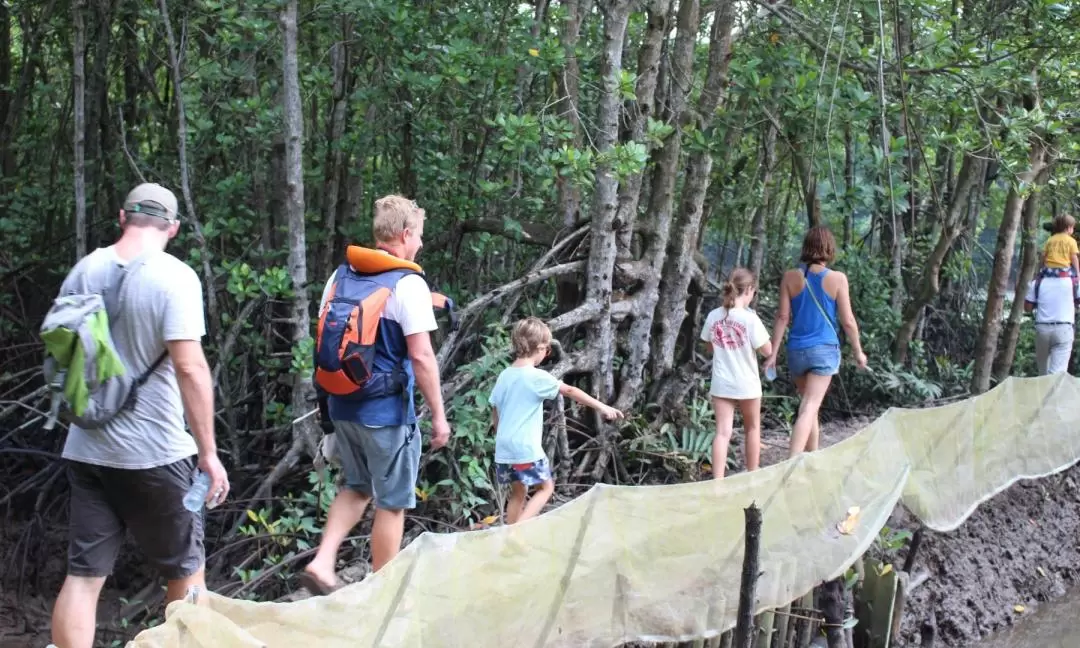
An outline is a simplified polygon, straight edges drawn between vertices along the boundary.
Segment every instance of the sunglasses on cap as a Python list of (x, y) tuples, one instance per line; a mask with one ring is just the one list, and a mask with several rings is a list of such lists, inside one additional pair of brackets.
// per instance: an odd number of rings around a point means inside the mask
[(125, 205), (125, 210), (129, 213), (135, 213), (144, 214), (162, 219), (171, 222), (178, 220), (178, 216), (170, 216), (168, 209), (156, 201), (149, 200), (145, 200), (129, 205)]

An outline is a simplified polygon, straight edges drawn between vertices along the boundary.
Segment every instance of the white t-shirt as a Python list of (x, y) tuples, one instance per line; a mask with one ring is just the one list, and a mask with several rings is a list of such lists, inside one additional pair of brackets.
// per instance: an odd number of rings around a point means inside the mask
[(1079, 296), (1073, 289), (1072, 279), (1068, 277), (1046, 277), (1041, 280), (1037, 302), (1035, 296), (1035, 281), (1030, 281), (1025, 301), (1035, 304), (1034, 315), (1036, 324), (1055, 323), (1075, 323), (1075, 310), (1074, 299)]
[[(399, 323), (405, 336), (423, 332), (431, 332), (438, 328), (432, 304), (431, 292), (425, 280), (419, 275), (410, 274), (400, 278), (386, 303), (382, 318)], [(328, 298), (336, 275), (336, 271), (327, 281), (320, 302), (320, 313)]]
[(769, 341), (769, 333), (759, 318), (751, 309), (737, 308), (729, 311), (722, 307), (710, 311), (701, 333), (701, 340), (712, 343), (713, 351), (712, 374), (710, 396), (734, 399), (752, 399), (761, 397), (762, 391), (755, 351)]

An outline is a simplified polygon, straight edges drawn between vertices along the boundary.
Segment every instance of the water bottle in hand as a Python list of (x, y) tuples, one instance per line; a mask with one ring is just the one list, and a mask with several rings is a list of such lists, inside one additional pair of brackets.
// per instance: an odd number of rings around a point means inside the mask
[(193, 512), (200, 511), (203, 507), (211, 485), (211, 479), (209, 475), (200, 470), (197, 473), (194, 483), (184, 496), (183, 500), (183, 504), (186, 509)]
[(770, 382), (776, 379), (776, 372), (775, 365), (771, 365), (766, 368), (764, 374), (766, 380)]

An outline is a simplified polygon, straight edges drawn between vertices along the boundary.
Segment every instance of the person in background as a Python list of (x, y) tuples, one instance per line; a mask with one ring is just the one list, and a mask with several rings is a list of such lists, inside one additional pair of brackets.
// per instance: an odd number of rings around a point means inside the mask
[[(538, 318), (530, 317), (516, 323), (511, 338), (515, 358), (512, 364), (500, 373), (489, 398), (496, 435), (495, 461), (497, 481), (504, 485), (509, 484), (511, 491), (506, 513), (506, 524), (513, 524), (537, 516), (554, 493), (554, 483), (550, 466), (542, 445), (543, 402), (561, 394), (597, 411), (608, 420), (623, 418), (622, 412), (599, 401), (578, 388), (566, 384), (538, 367), (551, 351), (552, 333), (546, 324)], [(535, 489), (530, 498), (529, 489)]]
[(752, 272), (744, 268), (734, 268), (723, 286), (723, 305), (708, 314), (700, 336), (712, 352), (712, 367), (710, 395), (714, 410), (716, 431), (712, 451), (712, 467), (714, 479), (724, 478), (729, 443), (733, 430), (735, 408), (741, 411), (744, 426), (746, 470), (758, 470), (760, 453), (760, 417), (762, 390), (756, 353), (768, 357), (773, 353), (767, 329), (755, 312), (749, 308), (756, 293), (756, 278)]
[[(1044, 268), (1036, 278), (1029, 283), (1024, 305), (1025, 311), (1034, 314), (1036, 363), (1039, 375), (1067, 372), (1073, 348), (1076, 306), (1080, 298), (1080, 288), (1075, 274), (1071, 274), (1071, 269), (1059, 268)], [(1059, 223), (1055, 220), (1055, 230)]]
[(863, 369), (867, 364), (867, 358), (861, 347), (858, 325), (851, 306), (848, 279), (844, 273), (831, 270), (827, 267), (835, 258), (836, 249), (833, 234), (822, 225), (810, 229), (804, 237), (798, 268), (789, 270), (782, 277), (772, 339), (772, 355), (764, 362), (766, 370), (775, 367), (780, 346), (789, 323), (791, 327), (786, 348), (788, 367), (801, 398), (799, 411), (791, 435), (788, 456), (794, 456), (806, 450), (813, 451), (818, 448), (820, 434), (819, 411), (833, 376), (839, 371), (841, 356), (837, 320), (847, 335), (858, 368)]
[(1062, 270), (1067, 271), (1067, 275), (1075, 281), (1080, 277), (1080, 249), (1073, 235), (1075, 226), (1075, 219), (1069, 215), (1062, 214), (1056, 217), (1052, 224), (1052, 234), (1047, 241), (1044, 247), (1042, 262), (1043, 266), (1043, 276), (1059, 276)]

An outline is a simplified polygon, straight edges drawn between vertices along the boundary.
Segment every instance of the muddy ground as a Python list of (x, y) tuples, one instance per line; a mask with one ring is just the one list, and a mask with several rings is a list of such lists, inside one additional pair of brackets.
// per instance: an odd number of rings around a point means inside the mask
[[(1010, 627), (1022, 617), (1033, 613), (1039, 604), (1063, 596), (1080, 578), (1080, 465), (1045, 479), (1017, 483), (979, 507), (959, 529), (943, 534), (926, 531), (912, 573), (928, 572), (929, 578), (909, 594), (899, 646), (920, 646), (920, 626), (926, 621), (936, 628), (937, 646), (968, 647), (995, 631)], [(868, 424), (870, 419), (855, 419), (823, 426), (821, 447), (841, 441)], [(762, 464), (771, 464), (786, 458), (786, 434), (766, 432), (763, 439)], [(900, 505), (888, 521), (889, 528), (915, 531), (919, 522)], [(897, 554), (901, 562), (906, 556), (906, 548)], [(1015, 612), (1016, 605), (1025, 607), (1022, 613)]]
[[(1051, 478), (1017, 484), (981, 506), (961, 528), (948, 534), (926, 533), (913, 570), (916, 575), (925, 570), (930, 577), (910, 594), (903, 623), (901, 646), (919, 646), (919, 626), (929, 621), (937, 630), (937, 646), (965, 647), (1033, 612), (1038, 604), (1062, 596), (1080, 577), (1080, 468), (1075, 467)], [(34, 535), (35, 543), (28, 549), (30, 559), (48, 567), (38, 569), (22, 583), (22, 591), (0, 591), (0, 648), (42, 648), (49, 643), (48, 627), (51, 604), (62, 578), (64, 556), (63, 529), (49, 529)], [(115, 617), (123, 595), (129, 596), (147, 583), (148, 576), (131, 553), (127, 551), (117, 577), (108, 580), (99, 617), (102, 621)], [(762, 464), (767, 465), (783, 460), (787, 454), (787, 433), (774, 430), (763, 435)], [(844, 440), (867, 424), (870, 419), (852, 419), (823, 426), (822, 447)], [(12, 525), (0, 531), (0, 570), (14, 567), (13, 544), (27, 537), (26, 530)], [(139, 629), (114, 627), (99, 632), (98, 647), (119, 646)], [(915, 530), (918, 522), (900, 506), (889, 521), (890, 528)], [(741, 466), (741, 435), (737, 434), (734, 451)], [(1026, 608), (1022, 614), (1013, 610), (1018, 604)]]

